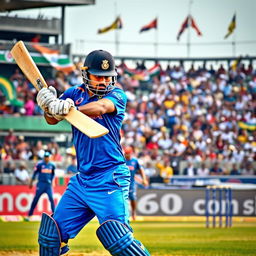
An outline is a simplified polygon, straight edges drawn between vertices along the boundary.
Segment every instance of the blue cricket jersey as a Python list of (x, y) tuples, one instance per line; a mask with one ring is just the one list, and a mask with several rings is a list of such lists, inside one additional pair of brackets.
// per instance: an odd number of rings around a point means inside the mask
[(52, 163), (51, 162), (47, 163), (43, 161), (41, 161), (35, 166), (34, 171), (32, 178), (34, 180), (38, 175), (38, 184), (43, 183), (47, 183), (51, 184), (55, 174), (55, 165)]
[[(115, 104), (116, 111), (112, 113), (107, 113), (101, 116), (89, 116), (110, 130), (109, 133), (101, 137), (92, 139), (81, 132), (72, 125), (73, 141), (77, 155), (78, 171), (83, 175), (89, 175), (94, 172), (104, 171), (125, 163), (125, 159), (123, 155), (120, 143), (120, 131), (124, 117), (127, 99), (126, 95), (122, 89), (116, 87), (106, 95), (102, 97), (110, 100)], [(84, 84), (80, 85), (74, 86), (65, 91), (63, 95), (60, 96), (60, 99), (72, 98), (76, 106), (81, 106), (99, 99), (99, 97), (94, 95), (95, 96), (90, 97)]]
[(137, 159), (135, 158), (131, 158), (130, 160), (126, 160), (126, 163), (130, 171), (131, 175), (130, 186), (130, 190), (133, 190), (135, 187), (135, 175), (141, 168), (141, 167)]

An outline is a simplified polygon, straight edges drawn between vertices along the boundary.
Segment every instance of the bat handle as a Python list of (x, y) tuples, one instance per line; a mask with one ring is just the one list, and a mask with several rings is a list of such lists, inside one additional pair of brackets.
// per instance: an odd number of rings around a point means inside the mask
[(38, 80), (36, 81), (38, 89), (40, 90), (44, 87), (40, 79), (36, 79)]

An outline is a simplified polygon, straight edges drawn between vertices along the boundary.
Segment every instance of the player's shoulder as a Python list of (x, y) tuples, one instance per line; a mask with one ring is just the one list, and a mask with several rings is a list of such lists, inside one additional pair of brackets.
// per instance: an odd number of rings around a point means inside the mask
[(85, 85), (83, 84), (78, 84), (80, 85), (76, 85), (69, 88), (70, 90), (71, 88), (75, 91), (80, 91), (85, 92), (86, 90)]
[(119, 86), (115, 86), (113, 90), (112, 89), (112, 93), (114, 91), (122, 93), (125, 93), (123, 89)]
[(45, 162), (43, 160), (39, 160), (37, 163), (37, 165), (41, 165)]
[(66, 95), (70, 95), (68, 96), (74, 95), (78, 92), (85, 92), (86, 90), (85, 86), (83, 85), (85, 84), (81, 84), (79, 85), (75, 85), (71, 87), (70, 87), (63, 93)]
[(134, 157), (131, 159), (132, 161), (137, 163), (138, 161), (138, 159)]
[(53, 166), (54, 167), (55, 167), (55, 163), (53, 162), (49, 162), (49, 165)]
[(41, 166), (43, 165), (44, 161), (43, 160), (39, 160), (34, 166), (35, 170), (36, 169)]
[(105, 96), (108, 97), (108, 96), (117, 98), (119, 100), (127, 101), (127, 97), (124, 91), (122, 91), (124, 90), (118, 87), (116, 87), (111, 91), (110, 92), (110, 93)]

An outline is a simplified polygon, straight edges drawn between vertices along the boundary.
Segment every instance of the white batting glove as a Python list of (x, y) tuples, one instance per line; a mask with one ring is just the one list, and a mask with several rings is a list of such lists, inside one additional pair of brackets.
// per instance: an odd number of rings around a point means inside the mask
[(57, 94), (56, 89), (52, 86), (48, 87), (50, 88), (42, 88), (38, 93), (36, 99), (38, 104), (43, 111), (47, 113), (48, 112), (48, 108), (50, 103), (57, 99)]
[(68, 114), (72, 106), (73, 108), (74, 106), (74, 102), (72, 99), (68, 98), (64, 100), (59, 99), (55, 99), (57, 100), (51, 102), (48, 107), (48, 111), (55, 119), (59, 120), (59, 121), (64, 119), (66, 114)]

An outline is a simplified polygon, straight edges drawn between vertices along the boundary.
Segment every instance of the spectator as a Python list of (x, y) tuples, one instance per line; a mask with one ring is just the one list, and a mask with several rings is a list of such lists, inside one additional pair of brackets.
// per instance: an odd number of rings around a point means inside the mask
[(217, 162), (215, 162), (210, 170), (210, 175), (223, 175), (223, 171), (222, 168), (219, 167), (219, 163)]
[[(155, 162), (161, 162), (165, 151), (169, 152), (170, 161), (175, 175), (180, 174), (180, 161), (192, 161), (197, 164), (207, 161), (213, 162), (224, 161), (225, 169), (230, 170), (233, 163), (238, 164), (241, 175), (250, 175), (254, 172), (256, 132), (248, 129), (247, 125), (254, 127), (256, 120), (254, 112), (254, 107), (256, 88), (256, 74), (253, 65), (241, 65), (227, 69), (223, 65), (214, 69), (212, 66), (208, 68), (192, 66), (186, 71), (182, 65), (173, 66), (169, 64), (165, 71), (161, 71), (160, 75), (146, 81), (146, 76), (143, 83), (134, 76), (127, 75), (127, 67), (124, 62), (117, 68), (120, 73), (118, 81), (126, 91), (128, 99), (126, 119), (123, 125), (123, 132), (122, 144), (134, 146), (135, 151), (141, 152), (139, 158), (151, 161), (154, 167)], [(37, 150), (31, 144), (24, 150), (16, 149), (17, 139), (13, 141), (5, 136), (2, 152), (2, 160), (7, 161), (14, 159), (27, 159), (28, 155), (32, 159), (37, 160)], [(34, 91), (18, 68), (10, 78), (17, 90), (17, 94), (24, 103), (25, 110), (29, 99), (28, 95), (34, 95)], [(62, 73), (57, 72), (58, 79), (46, 78), (52, 84), (60, 91), (73, 84), (77, 77), (75, 73), (68, 76)], [(0, 107), (0, 114), (11, 114), (20, 115), (20, 109), (12, 106), (0, 91), (0, 99), (2, 103)], [(138, 64), (138, 69), (147, 71), (145, 64)], [(33, 115), (43, 114), (35, 108)], [(247, 164), (250, 168), (248, 172)]]
[(17, 144), (18, 140), (18, 139), (16, 135), (14, 135), (13, 129), (9, 129), (8, 134), (4, 139), (4, 143), (9, 145), (13, 145), (13, 146)]
[(205, 177), (209, 175), (210, 173), (209, 167), (208, 169), (205, 164), (206, 163), (202, 163), (201, 165), (202, 166), (198, 168), (197, 173), (198, 176)]
[(171, 178), (173, 175), (173, 168), (171, 166), (170, 161), (168, 156), (164, 156), (162, 161), (158, 162), (156, 165), (157, 168), (159, 169), (160, 177), (163, 178), (163, 182), (167, 184), (169, 183)]
[(34, 96), (30, 94), (28, 94), (26, 100), (24, 107), (25, 109), (25, 115), (28, 116), (32, 116), (34, 113), (35, 107)]
[(230, 171), (230, 175), (240, 175), (240, 173), (239, 169), (238, 169), (236, 164), (233, 164), (231, 170)]
[(184, 167), (183, 174), (184, 175), (191, 177), (195, 176), (197, 172), (197, 169), (194, 167), (193, 162), (188, 162), (188, 165), (185, 169)]
[(22, 161), (19, 165), (19, 168), (16, 169), (14, 173), (14, 175), (18, 183), (19, 184), (23, 185), (27, 185), (29, 182), (29, 175), (26, 164), (23, 162)]
[(5, 164), (4, 169), (3, 167), (3, 172), (7, 174), (14, 174), (15, 169), (16, 167), (14, 162), (12, 161), (7, 161)]
[(241, 174), (244, 175), (248, 176), (252, 175), (256, 175), (256, 170), (252, 163), (253, 162), (243, 162), (241, 165)]

